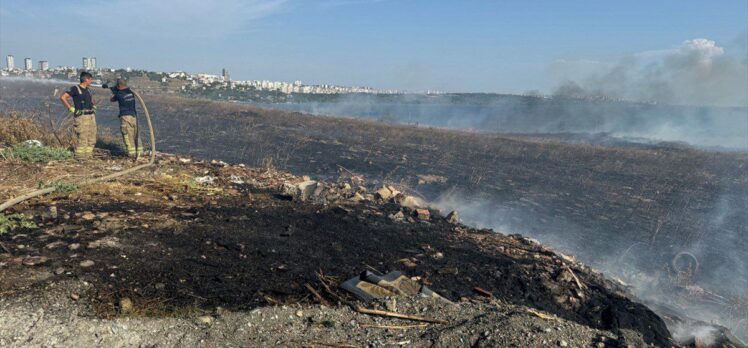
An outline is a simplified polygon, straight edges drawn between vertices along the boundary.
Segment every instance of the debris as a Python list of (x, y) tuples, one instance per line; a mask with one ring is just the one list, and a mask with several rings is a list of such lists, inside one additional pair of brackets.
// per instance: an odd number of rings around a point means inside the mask
[(46, 249), (56, 249), (56, 248), (65, 246), (67, 244), (63, 241), (56, 241), (51, 243), (50, 243), (45, 246)]
[(245, 181), (240, 177), (236, 175), (231, 175), (229, 179), (230, 182), (238, 185), (245, 184)]
[(53, 205), (49, 207), (49, 215), (51, 219), (57, 219), (58, 217), (58, 212), (57, 207)]
[(430, 218), (430, 213), (428, 209), (416, 209), (415, 212), (415, 216), (421, 220), (429, 220)]
[(424, 324), (402, 325), (377, 325), (367, 324), (363, 324), (359, 326), (362, 328), (377, 328), (395, 330), (403, 330), (417, 328), (424, 328), (428, 326), (428, 324)]
[(29, 256), (25, 258), (24, 258), (22, 262), (23, 265), (29, 266), (33, 266), (37, 265), (42, 264), (48, 261), (48, 258), (44, 256)]
[(81, 261), (79, 265), (85, 268), (93, 266), (95, 263), (94, 261), (90, 260), (83, 260), (85, 261)]
[(405, 217), (404, 213), (401, 211), (397, 211), (399, 212), (391, 214), (390, 213), (389, 218), (395, 221), (402, 221)]
[(316, 341), (305, 343), (298, 341), (291, 341), (295, 343), (299, 343), (304, 347), (310, 347), (321, 346), (337, 348), (357, 348), (360, 346), (346, 344), (344, 343), (328, 343)]
[(386, 187), (382, 187), (375, 192), (376, 198), (383, 200), (385, 200), (385, 201), (392, 197), (392, 192)]
[(281, 185), (280, 190), (280, 195), (287, 197), (294, 197), (298, 196), (299, 192), (298, 188), (297, 186), (290, 183), (285, 182)]
[(579, 279), (571, 269), (570, 267), (566, 266), (565, 265), (565, 269), (570, 273), (574, 280), (577, 286), (582, 290), (586, 289), (586, 287)]
[(65, 272), (65, 269), (63, 267), (59, 267), (54, 271), (55, 275), (60, 275)]
[(76, 250), (80, 248), (80, 244), (78, 243), (72, 243), (68, 245), (68, 249), (72, 251)]
[(199, 183), (200, 184), (205, 184), (210, 185), (214, 184), (216, 178), (212, 176), (208, 175), (200, 177), (196, 177), (194, 178), (195, 182)]
[(474, 286), (473, 291), (485, 297), (492, 298), (493, 296), (494, 295), (490, 292), (486, 290), (479, 287), (475, 287)]
[(535, 309), (529, 308), (528, 308), (526, 312), (542, 319), (549, 320), (553, 320), (557, 321), (560, 320), (556, 317), (548, 314), (546, 314)]
[(317, 182), (312, 180), (308, 180), (298, 184), (297, 186), (297, 190), (299, 197), (301, 201), (305, 201), (310, 197), (312, 196), (317, 186)]
[(351, 293), (362, 301), (369, 301), (378, 298), (396, 296), (394, 295), (411, 296), (432, 297), (449, 301), (445, 299), (425, 286), (407, 277), (398, 271), (393, 271), (384, 275), (380, 276), (368, 271), (361, 272), (361, 274), (346, 281), (341, 284), (341, 288)]
[(446, 219), (449, 223), (454, 224), (458, 224), (460, 221), (459, 215), (457, 211), (451, 211), (446, 217)]
[(119, 308), (121, 313), (125, 314), (129, 313), (133, 311), (133, 303), (131, 299), (127, 297), (124, 297), (119, 300)]
[(71, 299), (75, 301), (79, 300), (79, 295), (75, 293), (71, 293), (70, 298), (71, 296)]
[(326, 306), (330, 307), (330, 306), (329, 302), (324, 299), (311, 285), (307, 283), (305, 286), (314, 296), (320, 303)]
[(352, 201), (357, 202), (364, 201), (365, 199), (366, 198), (359, 193), (357, 191), (351, 198)]
[(21, 143), (21, 144), (26, 147), (42, 147), (43, 145), (43, 143), (41, 141), (37, 140), (27, 140)]
[(89, 211), (87, 211), (83, 213), (81, 217), (83, 220), (90, 221), (95, 219), (96, 217), (96, 215)]
[(208, 315), (204, 315), (197, 318), (198, 322), (201, 323), (205, 325), (210, 325), (213, 323), (214, 319), (213, 317)]
[(356, 311), (363, 314), (375, 315), (389, 317), (411, 320), (431, 323), (442, 324), (447, 324), (448, 322), (444, 320), (430, 318), (414, 315), (404, 314), (393, 312), (371, 309), (365, 308), (357, 305)]

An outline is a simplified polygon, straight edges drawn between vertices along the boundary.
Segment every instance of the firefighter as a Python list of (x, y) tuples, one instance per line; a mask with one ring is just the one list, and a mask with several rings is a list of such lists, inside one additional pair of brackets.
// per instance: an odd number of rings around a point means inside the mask
[(131, 157), (137, 157), (142, 150), (139, 144), (137, 123), (136, 104), (134, 93), (130, 89), (124, 79), (117, 79), (116, 85), (112, 90), (113, 95), (110, 100), (112, 102), (118, 102), (119, 110), (120, 127), (127, 153)]
[[(89, 88), (93, 81), (93, 76), (84, 70), (80, 75), (80, 83), (72, 87), (61, 95), (60, 99), (66, 109), (72, 113), (74, 117), (74, 128), (77, 139), (74, 151), (76, 158), (90, 158), (93, 154), (94, 147), (96, 142), (97, 132), (96, 120), (95, 115), (96, 107), (93, 101), (91, 92)], [(73, 106), (68, 102), (71, 97), (73, 101)]]

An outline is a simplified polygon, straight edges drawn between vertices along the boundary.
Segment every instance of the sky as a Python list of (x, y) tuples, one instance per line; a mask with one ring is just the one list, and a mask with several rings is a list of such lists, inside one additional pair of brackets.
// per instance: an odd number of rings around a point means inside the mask
[(216, 73), (227, 67), (233, 79), (300, 80), (306, 84), (336, 84), (423, 91), (522, 93), (532, 90), (550, 94), (566, 80), (586, 81), (618, 62), (634, 57), (663, 57), (690, 45), (689, 40), (706, 39), (719, 49), (719, 54), (745, 66), (748, 61), (748, 1), (630, 0), (625, 1), (571, 0), (558, 1), (328, 0), (307, 1), (303, 0), (134, 0), (80, 1), (0, 0), (0, 55), (14, 54), (17, 62), (26, 57), (49, 61), (50, 65), (80, 66), (82, 56), (95, 56), (99, 66), (138, 68), (159, 71), (178, 71)]

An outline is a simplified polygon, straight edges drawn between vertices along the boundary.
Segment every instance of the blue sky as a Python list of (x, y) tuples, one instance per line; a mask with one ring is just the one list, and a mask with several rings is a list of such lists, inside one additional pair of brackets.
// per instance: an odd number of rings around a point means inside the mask
[(519, 93), (529, 90), (552, 91), (562, 80), (579, 78), (600, 66), (632, 56), (643, 56), (676, 50), (687, 40), (705, 38), (713, 41), (729, 56), (745, 60), (748, 35), (748, 0), (700, 1), (675, 0), (665, 1), (584, 1), (570, 0), (558, 1), (322, 0), (314, 1), (292, 0), (192, 0), (22, 1), (0, 0), (0, 55), (14, 54), (18, 61), (25, 57), (48, 60), (51, 65), (80, 65), (81, 56), (96, 56), (100, 66), (144, 68), (161, 71), (218, 72), (225, 66), (235, 79), (301, 80), (306, 83), (324, 83), (418, 90), (471, 91)]

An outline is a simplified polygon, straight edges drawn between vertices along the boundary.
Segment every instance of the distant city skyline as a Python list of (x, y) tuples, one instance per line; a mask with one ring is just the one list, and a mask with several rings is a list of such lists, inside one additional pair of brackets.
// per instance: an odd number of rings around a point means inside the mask
[[(33, 0), (24, 2), (0, 1), (0, 57), (12, 53), (18, 61), (26, 57), (48, 61), (49, 66), (81, 66), (81, 57), (97, 57), (102, 67), (126, 67), (166, 72), (179, 71), (220, 73), (223, 67), (237, 80), (300, 80), (315, 84), (356, 85), (408, 90), (439, 90), (457, 92), (521, 93), (532, 90), (550, 94), (566, 80), (585, 82), (634, 57), (639, 62), (654, 61), (685, 50), (710, 57), (729, 57), (743, 69), (748, 59), (748, 1), (650, 1), (603, 2), (573, 0), (561, 2), (545, 1), (540, 2), (335, 0), (305, 1), (279, 0), (226, 0), (211, 2), (192, 0), (167, 0), (155, 2), (143, 0), (81, 1), (61, 3)], [(693, 45), (700, 38), (714, 44)]]

